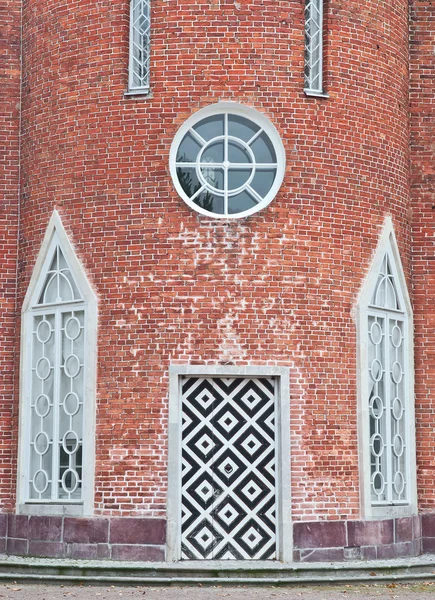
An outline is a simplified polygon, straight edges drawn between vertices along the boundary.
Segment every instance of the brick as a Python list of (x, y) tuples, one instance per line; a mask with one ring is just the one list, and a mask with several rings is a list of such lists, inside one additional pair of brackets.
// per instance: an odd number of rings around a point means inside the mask
[(402, 543), (398, 543), (389, 545), (379, 546), (377, 548), (377, 558), (384, 560), (402, 557), (409, 556), (414, 556), (414, 546), (412, 542), (406, 542)]
[(7, 531), (7, 522), (8, 518), (6, 514), (0, 514), (0, 538), (2, 538), (6, 537)]
[(399, 518), (395, 519), (395, 543), (405, 542), (409, 542), (413, 540), (413, 517), (406, 517), (404, 518)]
[(58, 542), (62, 540), (62, 517), (32, 516), (30, 516), (29, 521), (28, 540), (38, 540)]
[(109, 523), (109, 519), (65, 518), (64, 521), (64, 542), (76, 542), (82, 544), (100, 544), (108, 542)]
[(79, 559), (94, 560), (109, 559), (111, 556), (110, 547), (108, 544), (84, 543), (72, 543), (67, 545), (67, 549), (66, 556), (70, 558)]
[(161, 544), (165, 543), (166, 537), (166, 521), (159, 519), (114, 518), (112, 518), (110, 524), (110, 544)]
[(388, 520), (372, 521), (351, 521), (347, 523), (348, 537), (348, 546), (374, 546), (390, 544), (394, 543), (394, 525), (393, 520), (389, 519)]
[(422, 537), (421, 541), (422, 547), (422, 551), (425, 553), (435, 553), (435, 538), (431, 537)]
[(365, 547), (361, 547), (361, 556), (362, 560), (376, 560), (377, 556), (376, 547), (371, 546), (367, 546)]
[(112, 559), (116, 560), (147, 561), (165, 561), (165, 549), (154, 546), (134, 545), (121, 545), (116, 544), (112, 546)]
[(413, 539), (417, 539), (421, 538), (422, 534), (422, 528), (421, 521), (422, 517), (419, 516), (421, 515), (415, 515), (413, 518)]
[(61, 558), (65, 557), (66, 553), (66, 546), (63, 542), (40, 541), (41, 540), (35, 541), (29, 541), (28, 555), (31, 556), (48, 557), (57, 558)]
[(12, 555), (23, 555), (23, 556), (28, 554), (28, 541), (23, 539), (7, 538), (6, 549), (6, 553)]
[(312, 522), (308, 523), (294, 523), (294, 546), (301, 549), (306, 548), (312, 549), (315, 548), (329, 548), (342, 547), (346, 546), (346, 536), (345, 523), (341, 522)]
[(344, 548), (327, 548), (325, 549), (315, 549), (311, 550), (307, 549), (300, 550), (300, 562), (328, 562), (341, 561), (345, 560)]
[(421, 517), (421, 533), (422, 537), (428, 537), (426, 538), (435, 537), (435, 514), (423, 514)]
[(19, 538), (28, 539), (29, 533), (29, 517), (25, 515), (13, 515), (9, 514), (8, 517), (8, 538)]

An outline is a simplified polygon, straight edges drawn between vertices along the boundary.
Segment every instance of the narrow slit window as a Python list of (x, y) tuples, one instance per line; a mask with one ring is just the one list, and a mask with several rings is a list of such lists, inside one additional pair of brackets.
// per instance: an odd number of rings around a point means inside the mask
[(305, 5), (305, 76), (304, 91), (308, 94), (323, 94), (323, 0), (306, 0)]
[(129, 92), (145, 93), (149, 91), (150, 81), (150, 0), (131, 0), (130, 13), (130, 50), (129, 73)]

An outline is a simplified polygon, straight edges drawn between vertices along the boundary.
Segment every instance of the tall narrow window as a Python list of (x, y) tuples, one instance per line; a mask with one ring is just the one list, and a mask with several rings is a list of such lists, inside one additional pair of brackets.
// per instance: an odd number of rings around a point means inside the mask
[(323, 94), (323, 0), (306, 0), (305, 5), (305, 78), (304, 91), (308, 94)]
[(412, 314), (394, 238), (392, 232), (384, 243), (384, 248), (379, 249), (366, 285), (365, 297), (360, 306), (360, 333), (362, 412), (365, 416), (362, 445), (366, 478), (364, 483), (366, 500), (373, 514), (385, 507), (409, 506), (413, 498), (413, 458), (414, 448), (412, 387), (413, 375), (412, 346)]
[(22, 362), (23, 378), (23, 389), (21, 409), (21, 471), (23, 475), (21, 497), (24, 504), (46, 505), (51, 504), (84, 504), (84, 481), (89, 483), (93, 476), (89, 471), (93, 463), (89, 433), (93, 425), (88, 422), (91, 414), (95, 347), (95, 336), (89, 330), (90, 319), (95, 320), (95, 306), (83, 273), (78, 281), (76, 276), (78, 261), (73, 255), (75, 270), (66, 256), (72, 252), (71, 246), (65, 247), (57, 231), (53, 228), (50, 238), (31, 283), (23, 312), (23, 334), (25, 341)]
[(384, 258), (367, 316), (369, 385), (370, 453), (371, 475), (371, 493), (372, 503), (376, 505), (408, 503), (407, 428), (407, 398), (406, 389), (407, 367), (405, 363), (406, 348), (408, 343), (406, 332), (406, 313), (398, 295), (396, 278), (393, 273), (389, 257), (387, 253)]
[(150, 83), (150, 0), (131, 0), (130, 13), (130, 52), (129, 75), (129, 92), (146, 93), (149, 91)]

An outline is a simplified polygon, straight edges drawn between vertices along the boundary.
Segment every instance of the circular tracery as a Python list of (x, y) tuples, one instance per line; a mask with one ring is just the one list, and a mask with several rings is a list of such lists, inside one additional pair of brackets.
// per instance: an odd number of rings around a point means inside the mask
[(198, 112), (181, 127), (174, 140), (171, 150), (171, 174), (178, 193), (190, 207), (205, 215), (221, 218), (236, 218), (250, 215), (267, 206), (276, 194), (282, 182), (284, 171), (284, 150), (279, 135), (274, 127), (266, 117), (257, 111), (233, 104), (221, 103)]

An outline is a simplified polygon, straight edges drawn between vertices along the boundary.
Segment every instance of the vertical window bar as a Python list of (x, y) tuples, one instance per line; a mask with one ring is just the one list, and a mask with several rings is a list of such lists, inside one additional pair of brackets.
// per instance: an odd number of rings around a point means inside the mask
[(305, 80), (304, 91), (308, 93), (323, 93), (323, 0), (306, 0), (305, 5)]
[(60, 327), (60, 314), (59, 309), (56, 309), (55, 320), (55, 373), (54, 382), (53, 405), (53, 444), (52, 467), (52, 500), (58, 500), (59, 494), (58, 473), (59, 475), (59, 446), (58, 442), (59, 436), (59, 429), (60, 409), (59, 405), (60, 387), (60, 373), (62, 358)]
[(130, 11), (130, 46), (129, 69), (129, 91), (141, 91), (145, 92), (149, 91), (150, 81), (150, 0), (131, 0)]

